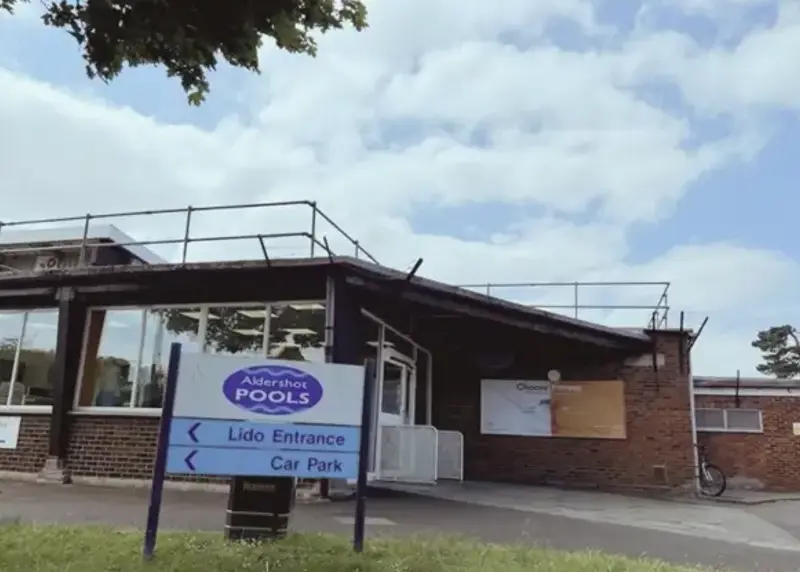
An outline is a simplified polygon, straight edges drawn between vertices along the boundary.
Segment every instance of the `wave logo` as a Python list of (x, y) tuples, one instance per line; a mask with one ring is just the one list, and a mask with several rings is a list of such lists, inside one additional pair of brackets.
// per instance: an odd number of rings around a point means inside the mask
[(234, 405), (247, 411), (267, 415), (290, 415), (311, 409), (321, 401), (323, 394), (322, 385), (315, 377), (299, 369), (283, 366), (267, 365), (245, 368), (235, 371), (223, 381), (222, 391), (226, 399)]

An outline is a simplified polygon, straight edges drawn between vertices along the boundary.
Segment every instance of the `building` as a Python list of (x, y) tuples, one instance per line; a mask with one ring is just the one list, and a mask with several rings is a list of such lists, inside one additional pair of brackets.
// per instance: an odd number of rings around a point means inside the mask
[[(649, 327), (616, 329), (512, 302), (381, 266), (310, 201), (295, 204), (311, 210), (311, 229), (293, 233), (190, 237), (191, 217), (203, 209), (185, 209), (186, 231), (183, 240), (137, 242), (110, 225), (93, 227), (120, 214), (1, 225), (0, 237), (0, 470), (63, 482), (81, 479), (147, 479), (151, 475), (168, 346), (179, 340), (186, 350), (362, 364), (370, 356), (380, 364), (375, 425), (381, 428), (373, 445), (373, 479), (428, 482), (446, 478), (616, 488), (691, 488), (695, 472), (693, 402), (689, 349), (691, 332), (665, 328), (665, 320), (653, 318)], [(188, 244), (234, 240), (249, 240), (261, 246), (262, 260), (188, 262)], [(309, 240), (307, 254), (293, 257), (270, 256), (269, 240), (280, 234)], [(356, 256), (337, 256), (314, 229), (324, 219), (341, 232)], [(170, 262), (150, 249), (157, 243), (175, 246), (178, 262)], [(22, 232), (33, 224), (77, 224), (70, 229)]]
[(731, 487), (784, 492), (800, 490), (800, 381), (753, 378), (696, 377), (694, 380), (698, 442), (706, 447), (710, 460), (724, 471)]

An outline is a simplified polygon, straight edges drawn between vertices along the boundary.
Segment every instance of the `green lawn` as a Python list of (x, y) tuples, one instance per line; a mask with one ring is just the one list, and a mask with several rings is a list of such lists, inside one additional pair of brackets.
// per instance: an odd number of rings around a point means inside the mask
[(314, 535), (295, 535), (284, 541), (263, 545), (227, 544), (216, 534), (161, 534), (154, 561), (146, 565), (141, 558), (142, 532), (125, 532), (93, 527), (33, 526), (12, 525), (0, 528), (0, 572), (128, 572), (148, 570), (154, 572), (231, 572), (235, 571), (286, 572), (605, 572), (685, 572), (690, 569), (647, 560), (634, 560), (594, 553), (565, 553), (527, 548), (483, 544), (463, 539), (368, 540), (365, 554), (354, 555), (346, 538)]

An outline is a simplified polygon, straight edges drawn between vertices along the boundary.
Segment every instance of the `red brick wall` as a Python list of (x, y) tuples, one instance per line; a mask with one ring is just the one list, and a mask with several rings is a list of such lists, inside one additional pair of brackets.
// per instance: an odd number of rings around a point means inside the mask
[[(744, 486), (776, 491), (800, 491), (800, 437), (794, 436), (792, 430), (792, 422), (800, 422), (800, 397), (740, 396), (739, 407), (762, 410), (764, 433), (728, 433), (698, 432), (698, 442), (707, 447), (710, 461), (719, 466), (728, 477), (731, 487)], [(710, 396), (698, 395), (695, 399), (697, 408), (736, 408), (734, 396)]]
[[(693, 468), (688, 369), (680, 374), (678, 361), (680, 336), (674, 333), (660, 333), (657, 342), (658, 352), (664, 354), (665, 362), (655, 374), (652, 365), (641, 367), (624, 366), (622, 360), (595, 366), (580, 365), (581, 353), (577, 350), (572, 354), (573, 372), (567, 367), (560, 367), (564, 379), (602, 380), (621, 379), (626, 383), (627, 440), (613, 440), (521, 437), (480, 434), (480, 380), (483, 375), (467, 360), (453, 355), (446, 359), (434, 352), (434, 362), (439, 364), (434, 373), (434, 421), (438, 428), (462, 431), (465, 439), (465, 478), (470, 479), (541, 484), (558, 484), (610, 488), (689, 487), (693, 478)], [(541, 360), (553, 355), (544, 347), (530, 353), (539, 356), (515, 367), (513, 375), (506, 374), (500, 377), (515, 379), (542, 379), (548, 367), (542, 367)], [(659, 465), (666, 467), (666, 475), (657, 469)]]
[[(66, 465), (72, 475), (105, 478), (140, 479), (150, 479), (152, 475), (158, 432), (159, 418), (142, 416), (115, 416), (73, 415), (71, 422), (71, 432)], [(200, 482), (227, 482), (228, 479), (187, 477), (177, 476), (169, 480)]]
[(49, 447), (49, 437), (50, 415), (30, 414), (21, 416), (22, 420), (16, 449), (0, 449), (0, 470), (36, 473), (44, 466)]

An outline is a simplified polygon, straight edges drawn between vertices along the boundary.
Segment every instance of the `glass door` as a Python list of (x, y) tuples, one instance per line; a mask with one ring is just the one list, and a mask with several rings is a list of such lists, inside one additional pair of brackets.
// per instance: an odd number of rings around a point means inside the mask
[(405, 362), (385, 356), (382, 366), (379, 425), (405, 425), (409, 423), (408, 406), (409, 367)]

